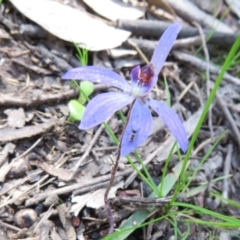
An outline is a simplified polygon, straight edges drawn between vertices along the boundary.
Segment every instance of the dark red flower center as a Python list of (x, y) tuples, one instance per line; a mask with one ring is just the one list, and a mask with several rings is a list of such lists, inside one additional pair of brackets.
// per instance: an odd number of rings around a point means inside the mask
[(152, 63), (148, 64), (142, 68), (140, 69), (138, 78), (139, 78), (141, 84), (144, 85), (149, 85), (153, 76), (154, 76), (154, 68), (152, 64), (150, 64)]

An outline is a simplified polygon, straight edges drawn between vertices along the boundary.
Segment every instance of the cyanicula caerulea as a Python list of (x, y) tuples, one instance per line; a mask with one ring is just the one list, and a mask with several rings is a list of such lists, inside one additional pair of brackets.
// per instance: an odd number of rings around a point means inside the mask
[(123, 92), (112, 92), (102, 93), (93, 98), (87, 105), (83, 117), (79, 126), (79, 129), (88, 129), (96, 126), (104, 121), (117, 111), (129, 104), (133, 103), (128, 122), (122, 137), (120, 153), (121, 156), (125, 156), (134, 150), (144, 142), (151, 133), (152, 127), (152, 115), (149, 107), (153, 109), (164, 122), (169, 130), (175, 138), (183, 152), (187, 151), (188, 141), (186, 131), (178, 115), (170, 108), (162, 102), (149, 98), (149, 93), (152, 89), (158, 80), (158, 75), (174, 43), (181, 28), (181, 24), (176, 22), (168, 27), (161, 37), (154, 52), (150, 63), (143, 67), (137, 66), (132, 69), (131, 74), (131, 85), (118, 74), (108, 69), (94, 66), (79, 67), (70, 70), (61, 77), (64, 79), (87, 80), (96, 83), (101, 83), (121, 89)]

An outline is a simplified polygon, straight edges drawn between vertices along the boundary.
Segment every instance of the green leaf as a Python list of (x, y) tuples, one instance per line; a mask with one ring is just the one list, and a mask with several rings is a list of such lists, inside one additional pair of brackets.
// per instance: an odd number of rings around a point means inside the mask
[(76, 100), (70, 100), (70, 102), (68, 104), (69, 109), (70, 113), (70, 117), (74, 120), (76, 121), (80, 121), (82, 118), (85, 108), (85, 107)]
[(94, 89), (94, 84), (92, 82), (86, 81), (81, 81), (80, 86), (82, 92), (84, 92), (85, 96), (82, 94), (80, 96), (78, 100), (80, 104), (81, 103), (83, 104), (85, 103), (87, 99), (84, 97), (86, 96), (88, 97), (89, 96), (93, 93)]

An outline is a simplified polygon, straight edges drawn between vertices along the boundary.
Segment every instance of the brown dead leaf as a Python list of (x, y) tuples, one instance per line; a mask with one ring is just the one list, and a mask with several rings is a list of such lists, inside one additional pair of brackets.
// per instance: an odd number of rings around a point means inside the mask
[(16, 128), (20, 128), (24, 127), (25, 123), (25, 114), (23, 108), (18, 108), (20, 109), (8, 109), (3, 112), (8, 116), (7, 120), (8, 124), (9, 127)]
[(65, 169), (61, 168), (56, 168), (55, 166), (47, 164), (48, 163), (43, 162), (38, 165), (44, 170), (44, 171), (53, 176), (55, 176), (59, 178), (60, 180), (65, 181), (69, 181), (71, 180), (71, 176), (73, 174), (69, 171)]

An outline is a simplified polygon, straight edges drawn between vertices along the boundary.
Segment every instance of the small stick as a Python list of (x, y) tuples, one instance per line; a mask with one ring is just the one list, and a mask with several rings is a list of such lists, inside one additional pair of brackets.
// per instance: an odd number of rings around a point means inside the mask
[[(36, 204), (41, 201), (42, 201), (46, 198), (51, 194), (61, 195), (66, 194), (73, 191), (77, 189), (79, 189), (78, 192), (79, 193), (89, 192), (89, 188), (93, 187), (91, 186), (97, 184), (100, 182), (106, 181), (110, 179), (111, 175), (109, 174), (107, 175), (98, 177), (88, 181), (84, 182), (75, 183), (71, 185), (66, 186), (50, 191), (46, 191), (35, 196), (31, 198), (28, 198), (25, 202), (25, 206), (27, 207)], [(123, 176), (131, 174), (133, 171), (133, 169), (129, 168), (121, 172), (119, 172), (116, 174), (117, 178), (119, 176)]]
[(142, 59), (146, 64), (149, 64), (149, 62), (147, 58), (141, 50), (137, 45), (137, 43), (136, 45), (133, 41), (132, 42), (130, 38), (127, 42), (136, 49), (136, 50)]
[[(95, 190), (107, 187), (109, 183), (109, 181), (104, 181), (102, 182), (102, 181), (100, 182), (90, 186), (84, 187), (80, 189), (75, 190), (71, 193), (76, 196), (77, 195), (81, 194), (85, 192), (91, 192)], [(113, 184), (114, 185), (120, 182), (123, 178), (124, 177), (118, 176), (120, 177), (115, 177)]]
[(157, 198), (145, 198), (131, 197), (127, 197), (115, 198), (111, 201), (112, 203), (113, 204), (118, 206), (125, 205), (126, 205), (137, 208), (157, 207), (158, 207), (169, 203), (172, 199), (172, 196), (167, 196), (169, 197)]
[[(116, 27), (126, 30), (131, 31), (133, 35), (138, 35), (149, 38), (150, 37), (159, 38), (163, 33), (171, 24), (166, 22), (153, 20), (127, 20), (121, 19), (117, 21)], [(203, 29), (204, 35), (207, 36), (213, 33), (212, 37), (208, 40), (208, 43), (219, 44), (217, 45), (227, 46), (231, 46), (235, 41), (239, 34), (235, 33), (227, 33), (215, 31), (214, 34), (211, 29)], [(183, 26), (178, 36), (178, 38), (186, 38), (199, 36), (199, 32), (198, 31), (195, 27), (187, 26)]]
[[(206, 60), (206, 83), (207, 97), (209, 97), (210, 93), (210, 78), (209, 63), (210, 59), (208, 50), (204, 34), (201, 25), (196, 22), (193, 22), (193, 23), (197, 28), (201, 37), (203, 49)], [(211, 138), (213, 142), (213, 138), (214, 132), (213, 134), (212, 117), (212, 104), (209, 108), (208, 117), (208, 122)]]
[(76, 97), (79, 95), (79, 91), (76, 89), (72, 89), (70, 90), (69, 90), (51, 94), (47, 93), (48, 94), (43, 93), (43, 94), (38, 96), (37, 98), (33, 96), (27, 97), (19, 97), (15, 95), (0, 93), (0, 106), (3, 107), (25, 107), (41, 105), (42, 104), (52, 102), (58, 102)]
[(223, 113), (224, 116), (229, 123), (232, 130), (236, 138), (237, 143), (239, 148), (240, 148), (240, 134), (237, 126), (236, 123), (233, 118), (228, 108), (222, 99), (222, 96), (219, 96), (217, 93), (216, 95), (217, 103), (221, 109)]
[[(181, 89), (182, 90), (186, 89), (187, 87), (187, 85), (181, 80), (177, 74), (171, 72), (170, 75), (172, 79), (173, 77), (173, 80), (175, 80)], [(201, 105), (203, 105), (201, 99), (200, 100), (198, 94), (193, 91), (194, 90), (189, 89), (188, 93), (193, 97), (196, 99), (198, 99)], [(178, 99), (179, 101), (181, 100), (179, 99)]]
[(7, 228), (8, 228), (14, 231), (19, 232), (23, 229), (22, 228), (18, 228), (14, 226), (11, 224), (10, 224), (0, 221), (0, 226)]
[[(91, 141), (88, 147), (85, 151), (84, 153), (78, 161), (73, 170), (72, 177), (73, 177), (79, 168), (82, 163), (89, 154), (92, 148), (97, 140), (104, 129), (104, 125), (102, 124), (97, 131)], [(108, 119), (106, 122), (107, 122), (110, 120)]]
[(179, 103), (183, 97), (187, 94), (189, 90), (193, 85), (195, 82), (196, 81), (191, 81), (181, 93), (179, 97), (178, 98)]
[[(231, 144), (229, 144), (227, 148), (227, 155), (225, 159), (224, 166), (224, 176), (225, 176), (229, 175), (231, 167), (231, 163), (233, 150), (233, 145)], [(224, 198), (228, 199), (229, 185), (228, 178), (224, 178), (223, 180), (223, 184), (222, 195)]]
[(108, 198), (108, 195), (111, 188), (113, 184), (114, 180), (118, 167), (120, 156), (121, 143), (120, 143), (117, 154), (116, 161), (112, 169), (110, 180), (107, 186), (104, 196), (104, 201), (106, 205), (108, 210), (109, 220), (109, 224), (110, 226), (108, 232), (109, 235), (113, 233), (114, 229), (114, 220), (112, 212)]
[(179, 1), (173, 0), (166, 0), (167, 3), (173, 8), (177, 15), (186, 21), (190, 23), (191, 23), (195, 21), (206, 27), (213, 28), (217, 31), (221, 31), (227, 33), (231, 33), (234, 31), (228, 25), (224, 23), (219, 20), (214, 16), (208, 14), (202, 10), (191, 1), (187, 0), (177, 0)]
[(209, 145), (213, 142), (217, 140), (220, 136), (220, 135), (214, 137), (213, 138), (211, 137), (207, 139), (200, 144), (198, 146), (193, 152), (191, 156), (194, 157), (192, 156), (197, 156), (198, 152), (200, 152), (204, 147)]
[[(172, 53), (176, 59), (187, 63), (201, 70), (206, 70), (207, 63), (204, 61), (196, 57), (186, 53), (179, 51), (174, 50)], [(238, 87), (240, 84), (240, 79), (231, 75), (227, 73), (225, 73), (223, 77), (223, 79), (227, 81), (237, 85)], [(210, 63), (209, 64), (209, 69), (210, 73), (218, 75), (220, 73), (221, 69), (221, 68)]]

